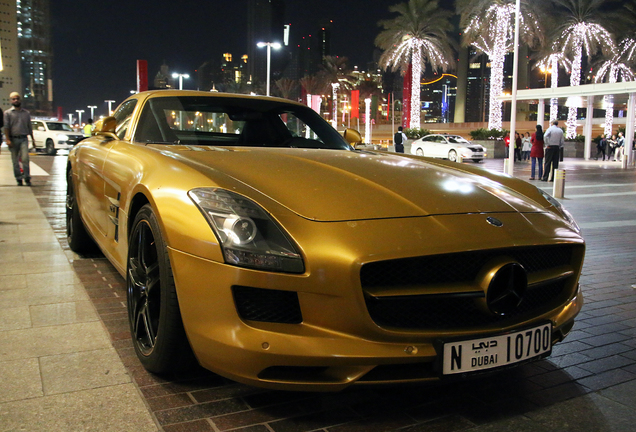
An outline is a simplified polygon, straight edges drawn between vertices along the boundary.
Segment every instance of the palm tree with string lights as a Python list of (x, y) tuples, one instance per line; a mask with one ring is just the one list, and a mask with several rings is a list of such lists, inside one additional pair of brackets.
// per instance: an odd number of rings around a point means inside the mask
[[(634, 81), (636, 78), (633, 68), (633, 61), (636, 50), (636, 40), (632, 37), (627, 37), (619, 43), (617, 50), (617, 54), (605, 60), (601, 63), (595, 78), (595, 82), (604, 82), (615, 83), (621, 81)], [(605, 110), (606, 108), (604, 132), (607, 137), (612, 134), (614, 111), (613, 99), (611, 95), (605, 95), (604, 100)]]
[[(540, 68), (546, 75), (550, 73), (551, 79), (551, 88), (553, 89), (558, 87), (559, 73), (559, 68), (561, 64), (568, 71), (571, 65), (571, 64), (558, 49), (556, 45), (552, 43), (550, 50), (544, 53), (542, 58), (537, 62), (535, 67)], [(558, 98), (551, 98), (550, 103), (550, 123), (558, 118)]]
[[(503, 90), (504, 66), (505, 56), (514, 49), (513, 45), (514, 31), (515, 0), (457, 0), (456, 9), (461, 18), (460, 25), (463, 30), (462, 42), (466, 45), (472, 45), (479, 51), (487, 55), (490, 63), (489, 129), (502, 130), (502, 102), (499, 98)], [(520, 39), (531, 47), (539, 45), (543, 42), (543, 33), (537, 11), (542, 9), (541, 2), (536, 1), (520, 0)]]
[(328, 55), (323, 57), (323, 59), (320, 72), (325, 82), (329, 82), (332, 88), (332, 124), (335, 128), (337, 124), (337, 100), (339, 91), (346, 91), (351, 90), (353, 78), (352, 71), (348, 65), (348, 57), (332, 56)]
[(421, 110), (420, 85), (421, 77), (427, 63), (435, 70), (445, 71), (451, 68), (454, 57), (451, 40), (447, 33), (453, 29), (450, 23), (451, 12), (439, 8), (438, 0), (411, 0), (388, 7), (389, 12), (399, 14), (395, 18), (381, 21), (377, 24), (383, 29), (375, 39), (376, 46), (383, 50), (379, 63), (383, 70), (398, 70), (406, 73), (410, 64), (411, 68), (411, 87), (410, 128), (420, 128), (420, 116)]
[[(591, 57), (600, 52), (607, 57), (612, 57), (617, 54), (615, 43), (611, 34), (604, 25), (610, 15), (602, 9), (607, 0), (553, 0), (555, 7), (554, 16), (558, 16), (555, 30), (557, 35), (556, 46), (558, 50), (571, 60), (570, 86), (578, 86), (581, 82), (581, 73), (583, 54)], [(566, 138), (572, 139), (576, 137), (577, 107), (570, 106), (568, 112)]]

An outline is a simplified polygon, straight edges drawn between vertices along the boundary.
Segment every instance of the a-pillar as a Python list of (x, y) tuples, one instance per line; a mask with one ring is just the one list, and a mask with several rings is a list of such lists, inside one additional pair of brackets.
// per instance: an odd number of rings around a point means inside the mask
[(592, 130), (593, 110), (594, 96), (587, 96), (587, 104), (586, 119), (584, 127), (585, 144), (584, 147), (584, 159), (588, 161), (591, 157), (592, 145)]

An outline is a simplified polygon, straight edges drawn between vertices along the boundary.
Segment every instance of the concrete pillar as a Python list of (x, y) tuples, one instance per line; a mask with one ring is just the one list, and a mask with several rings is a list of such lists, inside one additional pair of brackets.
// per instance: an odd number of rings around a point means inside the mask
[(469, 56), (468, 47), (462, 47), (459, 51), (459, 61), (457, 71), (457, 86), (455, 102), (454, 123), (464, 123), (465, 119), (467, 88), (468, 60)]
[(541, 125), (543, 130), (545, 130), (545, 124), (544, 126), (545, 120), (544, 121), (545, 115), (545, 103), (544, 99), (540, 99), (538, 100), (537, 113), (537, 125)]
[(625, 139), (624, 150), (628, 156), (627, 163), (628, 166), (632, 166), (634, 163), (634, 154), (632, 151), (633, 140), (635, 127), (636, 93), (629, 93), (626, 123)]
[(594, 96), (587, 96), (587, 104), (586, 119), (584, 127), (585, 144), (584, 147), (584, 159), (588, 161), (591, 157), (592, 145), (592, 130), (593, 110)]

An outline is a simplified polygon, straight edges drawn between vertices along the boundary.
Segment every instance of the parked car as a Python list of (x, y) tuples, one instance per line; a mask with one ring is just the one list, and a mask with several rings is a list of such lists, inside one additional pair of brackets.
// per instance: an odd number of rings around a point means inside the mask
[(67, 239), (72, 250), (81, 253), (97, 245), (126, 280), (129, 324), (136, 354), (147, 370), (164, 374), (188, 364), (191, 353), (203, 367), (236, 381), (269, 388), (308, 391), (340, 390), (352, 384), (392, 384), (467, 377), (503, 369), (548, 356), (554, 344), (567, 337), (584, 302), (579, 284), (585, 246), (577, 224), (553, 197), (524, 181), (466, 165), (380, 151), (356, 150), (348, 144), (362, 141), (358, 132), (346, 129), (343, 137), (311, 108), (285, 99), (205, 92), (166, 90), (137, 93), (122, 103), (112, 116), (96, 123), (95, 134), (70, 149), (67, 168)]
[(472, 143), (459, 135), (437, 134), (430, 134), (414, 141), (411, 145), (411, 153), (414, 155), (447, 159), (454, 162), (461, 160), (472, 160), (475, 162), (480, 162), (487, 156), (484, 147), (480, 145)]
[(66, 150), (71, 148), (84, 138), (83, 134), (74, 131), (68, 123), (60, 121), (38, 120), (32, 120), (32, 127), (35, 140), (36, 149), (45, 150), (46, 154), (51, 155), (55, 155), (58, 149), (62, 149)]

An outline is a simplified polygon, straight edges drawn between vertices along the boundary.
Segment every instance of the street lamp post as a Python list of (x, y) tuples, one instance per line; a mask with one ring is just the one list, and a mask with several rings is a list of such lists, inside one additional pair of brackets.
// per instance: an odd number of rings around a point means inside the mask
[(179, 90), (182, 90), (183, 88), (183, 80), (184, 78), (187, 79), (190, 77), (189, 74), (172, 73), (172, 77), (176, 79), (177, 77), (179, 80)]
[(96, 106), (87, 106), (87, 108), (89, 108), (91, 112), (91, 117), (89, 118), (94, 119), (94, 110), (98, 107)]
[(271, 48), (277, 49), (281, 49), (281, 44), (277, 42), (258, 42), (257, 45), (259, 47), (267, 47), (267, 64), (266, 87), (266, 95), (269, 96), (270, 94), (270, 81), (271, 59)]
[(108, 105), (108, 115), (111, 116), (112, 114), (112, 104), (115, 103), (115, 100), (105, 100), (104, 103), (105, 101)]
[(82, 117), (82, 113), (84, 113), (84, 110), (76, 110), (76, 111), (78, 114), (78, 123), (81, 127)]

